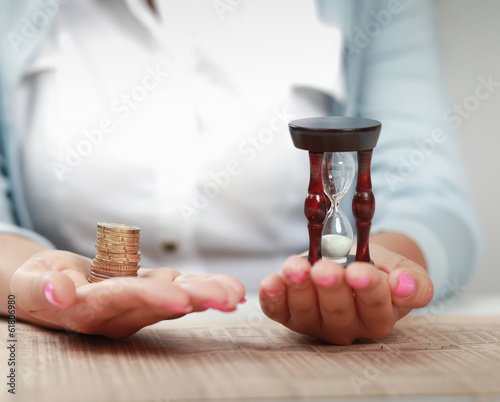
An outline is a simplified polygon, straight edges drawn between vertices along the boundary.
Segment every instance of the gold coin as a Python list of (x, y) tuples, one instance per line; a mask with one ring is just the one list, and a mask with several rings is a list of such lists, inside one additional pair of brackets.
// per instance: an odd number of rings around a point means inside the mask
[(96, 258), (94, 258), (92, 262), (93, 265), (97, 267), (101, 267), (105, 269), (113, 269), (118, 270), (116, 269), (130, 270), (134, 269), (136, 270), (140, 268), (140, 264), (135, 262), (127, 264), (114, 262), (104, 262)]
[(102, 226), (97, 228), (97, 231), (103, 233), (113, 234), (117, 235), (136, 236), (140, 235), (140, 230), (130, 229), (132, 230), (127, 230), (123, 229), (123, 230), (115, 228), (105, 227)]
[(120, 236), (132, 236), (132, 237), (136, 236), (140, 236), (140, 232), (136, 231), (131, 232), (127, 231), (122, 231), (104, 228), (100, 227), (101, 228), (97, 228), (97, 233)]
[(139, 248), (140, 246), (139, 244), (135, 243), (122, 243), (116, 244), (116, 242), (111, 242), (113, 243), (102, 241), (101, 239), (97, 239), (95, 244), (96, 248), (99, 247), (115, 247), (134, 248)]
[(96, 250), (98, 251), (97, 255), (102, 258), (109, 258), (110, 260), (121, 259), (140, 260), (140, 252), (134, 253), (118, 252), (114, 252), (102, 250)]
[(92, 274), (92, 271), (91, 274), (88, 279), (89, 282), (94, 283), (100, 282), (104, 280), (104, 278), (100, 278), (96, 277)]
[(132, 260), (129, 258), (117, 258), (115, 257), (112, 259), (108, 257), (104, 258), (100, 256), (98, 256), (104, 260), (104, 262), (108, 261), (108, 264), (115, 264), (126, 265), (139, 264), (140, 260)]
[(93, 277), (98, 279), (103, 280), (115, 277), (123, 278), (128, 277), (136, 277), (139, 275), (138, 274), (134, 272), (132, 273), (128, 273), (124, 274), (120, 273), (102, 273), (98, 271), (93, 271), (92, 275)]
[(99, 282), (114, 277), (136, 277), (140, 267), (139, 263), (141, 258), (139, 249), (140, 237), (140, 228), (136, 226), (122, 223), (110, 222), (98, 222), (95, 248), (98, 250), (91, 264), (90, 271), (89, 282)]
[(92, 265), (92, 270), (99, 273), (108, 275), (121, 274), (126, 274), (130, 275), (135, 274), (138, 272), (139, 267), (135, 267), (134, 269), (127, 269), (117, 268), (119, 269), (113, 268), (111, 269), (102, 267), (100, 266), (98, 267), (94, 265)]
[(104, 262), (95, 258), (92, 262), (93, 265), (107, 269), (136, 269), (136, 270), (140, 267), (139, 263), (135, 262), (127, 264), (114, 262)]
[(91, 275), (97, 278), (103, 279), (107, 279), (111, 277), (135, 277), (138, 275), (136, 274), (117, 274), (109, 275), (105, 273), (102, 273), (91, 270)]
[[(114, 265), (112, 264), (130, 265), (135, 265), (140, 261), (133, 261), (129, 264), (125, 262), (121, 261), (115, 261), (111, 259), (113, 257), (111, 257), (107, 254), (102, 254), (98, 252), (93, 259), (96, 260), (100, 263)], [(134, 259), (138, 260), (140, 259), (136, 258)]]
[(130, 250), (124, 251), (126, 250), (118, 251), (116, 249), (104, 248), (97, 248), (97, 253), (103, 255), (101, 256), (108, 255), (114, 257), (133, 258), (137, 258), (139, 255), (139, 251), (135, 250), (135, 251)]
[(122, 223), (112, 222), (98, 222), (97, 225), (98, 229), (100, 229), (104, 231), (124, 233), (135, 234), (140, 233), (140, 228), (137, 226)]
[(100, 263), (102, 263), (110, 265), (122, 265), (126, 266), (129, 265), (133, 265), (139, 263), (140, 259), (136, 259), (131, 261), (130, 259), (121, 259), (123, 260), (117, 259), (112, 259), (107, 256), (103, 257), (100, 254), (96, 255), (94, 259), (98, 261)]
[(140, 237), (140, 233), (131, 233), (125, 232), (111, 231), (103, 229), (97, 229), (97, 235), (122, 237), (127, 238), (138, 238)]
[(105, 268), (116, 269), (130, 269), (134, 268), (138, 269), (140, 265), (139, 262), (120, 262), (112, 261), (100, 258), (101, 257), (97, 256), (93, 259), (93, 264), (97, 266), (101, 266)]
[(139, 246), (140, 244), (139, 239), (130, 239), (116, 238), (102, 237), (98, 235), (97, 237), (96, 235), (96, 242), (98, 242), (104, 244), (126, 245), (133, 246)]
[(137, 246), (125, 246), (109, 245), (98, 243), (96, 243), (95, 246), (96, 249), (102, 251), (113, 253), (137, 254), (139, 251), (139, 247)]
[[(111, 255), (111, 256), (120, 254), (123, 255), (127, 255), (135, 257), (140, 256), (141, 252), (136, 249), (135, 250), (125, 249), (115, 249), (114, 251), (110, 249), (106, 249), (102, 248), (102, 253)], [(99, 251), (98, 247), (96, 249)]]
[(139, 242), (139, 236), (137, 235), (131, 235), (114, 233), (104, 232), (97, 232), (96, 238), (98, 238), (102, 239), (106, 241), (111, 241), (130, 242)]
[(134, 247), (133, 246), (139, 247), (139, 241), (131, 241), (127, 240), (113, 239), (105, 238), (97, 236), (96, 241), (96, 243), (104, 245), (126, 246)]
[(137, 274), (140, 267), (135, 267), (134, 269), (130, 269), (112, 268), (104, 268), (100, 266), (99, 267), (94, 265), (93, 264), (91, 269), (93, 270), (93, 271), (109, 275), (118, 274)]

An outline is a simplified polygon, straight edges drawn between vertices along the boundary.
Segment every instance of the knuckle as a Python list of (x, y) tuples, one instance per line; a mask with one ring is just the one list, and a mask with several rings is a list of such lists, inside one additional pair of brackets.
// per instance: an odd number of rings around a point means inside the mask
[(313, 316), (317, 311), (317, 310), (316, 306), (306, 305), (298, 305), (293, 307), (293, 313), (294, 315), (303, 316)]
[(339, 318), (344, 317), (349, 315), (349, 309), (343, 306), (331, 306), (333, 307), (328, 307), (324, 308), (324, 310), (325, 314), (329, 317), (334, 317)]
[(280, 316), (281, 308), (280, 310), (276, 304), (269, 300), (261, 300), (260, 305), (261, 303), (261, 308), (263, 312), (268, 318), (275, 319)]
[(366, 299), (359, 298), (359, 302), (361, 303), (364, 308), (372, 310), (379, 310), (384, 308), (387, 306), (387, 302), (385, 299), (377, 298), (371, 298), (368, 300), (364, 300)]

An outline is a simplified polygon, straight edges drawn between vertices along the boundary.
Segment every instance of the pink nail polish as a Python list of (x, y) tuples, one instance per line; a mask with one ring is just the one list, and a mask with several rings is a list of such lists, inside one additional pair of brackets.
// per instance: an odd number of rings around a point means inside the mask
[(230, 307), (227, 301), (225, 302), (220, 302), (216, 300), (212, 299), (211, 299), (202, 303), (202, 308), (209, 309), (207, 308), (211, 308), (224, 312), (233, 312), (237, 310), (236, 306), (232, 306)]
[(226, 304), (218, 301), (214, 299), (210, 299), (205, 301), (201, 304), (202, 309), (203, 308), (206, 309), (210, 308), (219, 310), (223, 310), (227, 309), (227, 308)]
[(44, 288), (44, 295), (47, 301), (53, 305), (59, 307), (63, 306), (63, 303), (62, 303), (55, 298), (54, 293), (54, 288), (52, 284), (51, 283), (47, 283)]
[(317, 285), (319, 285), (323, 287), (329, 287), (336, 283), (337, 281), (337, 277), (335, 276), (329, 276), (331, 277), (327, 277), (315, 278), (314, 281)]
[(164, 305), (164, 307), (165, 309), (175, 313), (184, 314), (186, 314), (192, 312), (193, 310), (192, 306), (188, 306), (172, 305)]
[(308, 273), (307, 271), (301, 271), (296, 273), (294, 272), (288, 272), (286, 275), (289, 281), (295, 284), (299, 285), (303, 283), (306, 280)]
[(279, 296), (283, 293), (281, 291), (277, 290), (265, 290), (264, 293), (267, 296), (271, 298), (274, 298)]
[(415, 287), (415, 283), (414, 279), (410, 276), (406, 274), (403, 273), (399, 275), (399, 282), (397, 287), (394, 292), (394, 295), (398, 297), (404, 298), (409, 296), (414, 293)]
[(370, 282), (371, 282), (369, 278), (365, 277), (361, 277), (351, 281), (351, 286), (355, 288), (356, 289), (363, 289), (369, 286)]

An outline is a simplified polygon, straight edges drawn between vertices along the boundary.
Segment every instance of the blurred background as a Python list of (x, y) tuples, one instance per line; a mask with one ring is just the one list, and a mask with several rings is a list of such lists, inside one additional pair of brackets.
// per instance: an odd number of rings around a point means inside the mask
[[(465, 154), (465, 158), (470, 175), (470, 181), (484, 234), (484, 248), (483, 257), (472, 278), (467, 292), (478, 293), (500, 293), (500, 265), (498, 259), (500, 252), (500, 176), (500, 84), (487, 99), (480, 100), (476, 109), (470, 111), (470, 116), (463, 119), (459, 131)], [(463, 104), (467, 97), (473, 96), (480, 77), (487, 79), (491, 76), (493, 81), (500, 83), (500, 53), (498, 45), (500, 34), (500, 0), (437, 0), (438, 10), (449, 89), (452, 103)]]

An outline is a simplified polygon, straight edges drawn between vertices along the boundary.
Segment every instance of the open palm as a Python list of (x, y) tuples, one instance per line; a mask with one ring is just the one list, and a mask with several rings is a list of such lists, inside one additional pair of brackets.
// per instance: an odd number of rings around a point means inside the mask
[(172, 269), (167, 268), (147, 269), (141, 268), (137, 278), (113, 278), (97, 283), (89, 283), (87, 279), (90, 272), (91, 259), (80, 255), (64, 251), (49, 250), (37, 253), (20, 267), (12, 277), (11, 288), (19, 307), (33, 317), (32, 321), (52, 328), (69, 330), (87, 334), (105, 335), (113, 338), (129, 336), (144, 327), (162, 320), (177, 318), (188, 313), (213, 308), (223, 311), (233, 311), (244, 297), (245, 289), (239, 281), (226, 275), (183, 275)]

